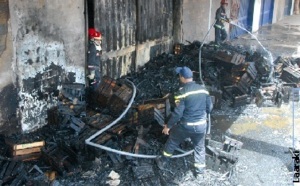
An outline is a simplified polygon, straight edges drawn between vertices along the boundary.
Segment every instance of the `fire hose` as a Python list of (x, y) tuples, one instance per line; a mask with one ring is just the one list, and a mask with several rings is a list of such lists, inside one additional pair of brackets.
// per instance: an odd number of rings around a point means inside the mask
[[(87, 139), (85, 141), (86, 144), (98, 148), (111, 152), (116, 153), (122, 155), (134, 157), (139, 158), (143, 158), (154, 159), (161, 155), (156, 155), (136, 154), (132, 153), (114, 149), (109, 147), (92, 142), (93, 138), (94, 139), (118, 123), (125, 115), (128, 111), (132, 104), (136, 95), (136, 88), (134, 84), (130, 81), (127, 78), (126, 81), (130, 83), (133, 88), (133, 93), (128, 105), (127, 106), (120, 116), (104, 128), (100, 130), (91, 136)], [(199, 50), (199, 69), (200, 79), (201, 83), (205, 86), (205, 85), (202, 79), (201, 66), (201, 50), (208, 35), (211, 30), (211, 28), (215, 25), (216, 21), (214, 21), (204, 38)], [(186, 156), (191, 154), (195, 151), (194, 150), (186, 151), (184, 151), (180, 149), (175, 149), (180, 152), (181, 152), (181, 154), (173, 155), (172, 158), (178, 158)], [(207, 132), (209, 132), (208, 135), (210, 134), (210, 121), (209, 122), (209, 127)], [(209, 119), (210, 120), (210, 116)]]
[(202, 78), (201, 61), (202, 57), (201, 58), (202, 54), (201, 56), (201, 51), (205, 41), (213, 26), (215, 25), (216, 21), (216, 19), (209, 29), (204, 38), (201, 44), (199, 51), (199, 76), (201, 83), (205, 86), (204, 82)]
[[(91, 136), (87, 139), (85, 141), (86, 144), (92, 146), (111, 152), (116, 153), (121, 155), (130, 156), (138, 158), (144, 158), (153, 159), (160, 155), (156, 155), (136, 154), (118, 150), (102, 145), (92, 142), (92, 140), (118, 123), (119, 119), (120, 121), (128, 111), (132, 104), (136, 95), (136, 88), (134, 84), (130, 81), (127, 78), (126, 80), (132, 85), (133, 89), (133, 94), (126, 108), (123, 112), (119, 117), (104, 128), (100, 130)], [(204, 38), (200, 47), (199, 52), (199, 74), (201, 83), (205, 86), (205, 85), (202, 79), (201, 66), (201, 51), (205, 41), (212, 28), (215, 25), (216, 21), (216, 19), (209, 29)], [(183, 154), (173, 155), (172, 158), (178, 158), (186, 156), (191, 154), (195, 151), (194, 150), (186, 151), (184, 151), (180, 149), (175, 149)], [(209, 127), (209, 134), (210, 132), (210, 126)], [(210, 125), (210, 121), (209, 124)]]
[[(147, 159), (155, 158), (160, 155), (152, 155), (140, 154), (136, 154), (118, 150), (102, 145), (92, 142), (92, 140), (118, 123), (118, 121), (122, 119), (128, 111), (132, 104), (136, 95), (136, 88), (134, 84), (130, 81), (127, 79), (125, 80), (130, 83), (133, 88), (133, 93), (128, 105), (127, 106), (126, 108), (119, 117), (112, 122), (104, 128), (100, 130), (91, 136), (87, 139), (85, 141), (86, 144), (92, 146), (111, 152), (116, 153), (121, 155), (130, 156), (138, 158), (149, 158)], [(182, 154), (174, 155), (173, 154), (172, 158), (178, 158), (186, 156), (191, 154), (195, 151), (193, 150), (191, 150), (186, 152), (182, 150), (178, 149), (175, 149), (183, 153)]]

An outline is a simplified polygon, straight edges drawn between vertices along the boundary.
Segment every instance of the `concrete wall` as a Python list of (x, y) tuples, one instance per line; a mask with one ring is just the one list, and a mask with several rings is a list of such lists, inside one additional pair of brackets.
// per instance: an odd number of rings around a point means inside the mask
[[(186, 40), (191, 42), (195, 40), (203, 41), (203, 40), (209, 29), (214, 22), (215, 18), (215, 14), (216, 10), (220, 7), (220, 1), (218, 0), (183, 0), (182, 21), (182, 29), (181, 34), (182, 32), (181, 42), (187, 44)], [(212, 28), (209, 33), (207, 37), (206, 42), (213, 41), (214, 39), (214, 28)], [(226, 11), (228, 18), (230, 14), (230, 0), (229, 2), (228, 0), (229, 4)], [(228, 31), (229, 27), (230, 26), (226, 25)]]
[(285, 0), (275, 0), (274, 5), (274, 9), (272, 22), (275, 23), (283, 19), (284, 15)]
[(14, 0), (10, 0), (9, 4), (11, 20), (12, 34), (14, 39), (13, 48), (15, 57), (13, 63), (14, 74), (18, 79), (17, 85), (19, 90), (18, 94), (19, 102), (19, 110), (18, 114), (23, 131), (31, 131), (44, 125), (47, 124), (47, 109), (55, 104), (57, 93), (62, 83), (70, 83), (74, 82), (81, 83), (85, 83), (85, 40), (84, 1), (80, 0), (65, 1), (53, 0), (28, 0), (24, 1)]

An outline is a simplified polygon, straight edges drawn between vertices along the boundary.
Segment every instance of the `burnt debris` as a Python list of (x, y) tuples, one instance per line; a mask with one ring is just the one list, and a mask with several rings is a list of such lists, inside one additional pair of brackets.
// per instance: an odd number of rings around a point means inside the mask
[[(63, 85), (58, 97), (58, 102), (56, 106), (48, 110), (48, 125), (30, 134), (18, 134), (0, 137), (0, 185), (13, 185), (24, 184), (28, 185), (53, 184), (71, 185), (75, 183), (81, 185), (96, 183), (100, 185), (117, 185), (121, 182), (125, 185), (168, 185), (189, 180), (197, 185), (199, 181), (195, 179), (190, 171), (193, 161), (191, 156), (185, 156), (181, 158), (174, 158), (162, 174), (155, 165), (153, 159), (136, 158), (107, 151), (87, 145), (84, 141), (97, 132), (111, 124), (124, 110), (133, 94), (132, 86), (127, 83), (126, 79), (132, 81), (136, 87), (137, 92), (134, 103), (123, 118), (115, 125), (93, 139), (92, 142), (117, 150), (136, 154), (159, 155), (167, 137), (161, 134), (161, 127), (167, 120), (175, 104), (173, 98), (180, 85), (174, 69), (179, 66), (188, 66), (194, 71), (194, 81), (200, 82), (203, 80), (213, 98), (215, 111), (223, 109), (225, 103), (232, 107), (239, 107), (251, 103), (255, 103), (259, 106), (276, 106), (280, 107), (282, 103), (289, 101), (291, 89), (300, 85), (299, 65), (299, 59), (280, 57), (274, 61), (267, 60), (265, 52), (249, 52), (240, 46), (234, 46), (226, 44), (217, 50), (210, 44), (203, 45), (202, 51), (201, 74), (199, 70), (199, 50), (201, 43), (196, 41), (188, 45), (178, 45), (174, 54), (163, 54), (152, 59), (137, 71), (117, 79), (113, 79), (107, 76), (103, 77), (98, 89), (92, 94), (86, 91), (84, 85), (71, 83)], [(210, 183), (217, 183), (230, 184), (230, 178), (238, 161), (239, 151), (244, 144), (225, 135), (221, 142), (210, 139), (206, 142), (207, 164)], [(187, 139), (178, 150), (178, 154), (192, 150), (191, 142)]]

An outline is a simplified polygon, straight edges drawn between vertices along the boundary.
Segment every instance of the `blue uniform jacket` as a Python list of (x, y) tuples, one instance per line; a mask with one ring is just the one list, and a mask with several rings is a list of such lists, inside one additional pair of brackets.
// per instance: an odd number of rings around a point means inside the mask
[(89, 41), (88, 50), (87, 60), (87, 64), (91, 66), (100, 67), (100, 51), (97, 50), (95, 45), (93, 41)]
[(226, 15), (226, 11), (225, 10), (222, 6), (217, 9), (215, 18), (216, 20), (215, 27), (217, 27), (221, 29), (225, 28), (224, 27), (224, 20), (228, 19)]
[(179, 104), (174, 110), (171, 115), (171, 117), (167, 123), (167, 127), (170, 128), (176, 124), (180, 121), (183, 123), (192, 122), (197, 122), (201, 120), (206, 120), (207, 118), (207, 113), (210, 113), (213, 107), (212, 103), (211, 98), (208, 91), (206, 90), (204, 86), (197, 84), (193, 81), (194, 82), (189, 82), (183, 85), (183, 87), (179, 89), (179, 95), (175, 96), (175, 100), (179, 100)]

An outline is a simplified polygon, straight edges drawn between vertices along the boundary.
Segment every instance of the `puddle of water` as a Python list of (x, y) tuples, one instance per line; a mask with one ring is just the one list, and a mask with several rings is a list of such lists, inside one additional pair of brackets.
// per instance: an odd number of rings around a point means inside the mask
[(275, 129), (283, 129), (290, 125), (292, 122), (291, 118), (282, 117), (277, 115), (270, 115), (261, 123), (264, 125), (270, 128)]
[(213, 120), (212, 121), (213, 128), (215, 128), (221, 131), (221, 132), (225, 132), (229, 129), (230, 129), (232, 134), (239, 135), (245, 133), (249, 131), (257, 130), (259, 124), (257, 123), (256, 122), (254, 118), (246, 117), (241, 118), (233, 117), (230, 118), (226, 115), (220, 115), (218, 116), (214, 116)]
[(261, 129), (258, 128), (258, 124), (253, 121), (245, 119), (245, 120), (239, 122), (232, 125), (231, 129), (230, 127), (232, 133), (236, 135), (240, 135), (250, 131), (257, 130), (257, 131)]

